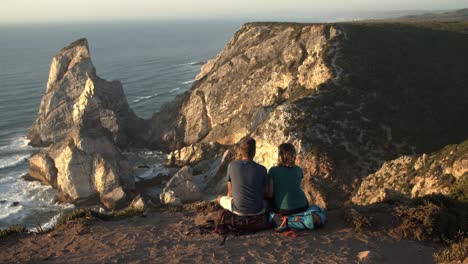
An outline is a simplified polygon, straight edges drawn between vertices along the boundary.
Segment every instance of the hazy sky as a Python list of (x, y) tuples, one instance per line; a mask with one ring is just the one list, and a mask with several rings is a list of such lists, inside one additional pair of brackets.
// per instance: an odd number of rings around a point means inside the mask
[(330, 14), (351, 14), (366, 11), (390, 11), (413, 10), (443, 10), (456, 9), (468, 7), (468, 0), (340, 0), (216, 0), (71, 0), (0, 0), (0, 23), (18, 23), (60, 21), (92, 21), (101, 20), (153, 18), (157, 19), (204, 18), (210, 19), (215, 18), (247, 18), (252, 19), (273, 18), (299, 18), (319, 16), (324, 17)]

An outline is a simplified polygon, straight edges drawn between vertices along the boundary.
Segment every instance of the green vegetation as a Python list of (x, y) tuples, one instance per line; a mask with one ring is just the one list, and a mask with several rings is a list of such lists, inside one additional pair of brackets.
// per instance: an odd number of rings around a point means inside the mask
[(450, 196), (459, 201), (466, 203), (468, 203), (468, 172), (467, 172), (455, 182), (450, 191)]
[(163, 210), (171, 212), (211, 212), (216, 210), (220, 208), (219, 207), (216, 201), (200, 201), (202, 202), (197, 202), (188, 204), (184, 204), (180, 206), (168, 205), (162, 207)]
[(447, 247), (435, 253), (434, 256), (435, 261), (439, 263), (444, 262), (460, 261), (461, 262), (466, 258), (468, 257), (468, 238), (464, 238), (458, 242), (455, 242), (451, 244)]
[(468, 82), (468, 69), (465, 64), (468, 57), (468, 34), (468, 22), (445, 23), (441, 22), (395, 23), (356, 23), (340, 24), (348, 34), (341, 51), (342, 55), (338, 59), (338, 64), (342, 66), (347, 75), (342, 86), (350, 87), (353, 91), (339, 100), (356, 107), (365, 102), (361, 114), (372, 120), (384, 123), (391, 128), (393, 141), (398, 142), (406, 142), (415, 146), (417, 152), (431, 152), (446, 145), (464, 140), (468, 132), (468, 123), (463, 120), (468, 114), (466, 104), (468, 97), (466, 86)]
[(468, 204), (444, 195), (429, 195), (423, 197), (407, 200), (402, 199), (384, 202), (367, 206), (354, 206), (346, 210), (345, 215), (345, 219), (357, 232), (370, 231), (375, 231), (382, 232), (399, 239), (411, 239), (423, 241), (437, 241), (450, 242), (456, 240), (459, 236), (468, 234)]
[(0, 239), (4, 238), (10, 235), (17, 234), (19, 234), (27, 232), (27, 228), (23, 226), (19, 225), (14, 225), (4, 229), (0, 230)]
[(145, 209), (141, 209), (132, 207), (127, 207), (126, 209), (118, 211), (112, 211), (109, 213), (103, 213), (89, 209), (76, 209), (71, 212), (60, 217), (55, 226), (61, 225), (70, 221), (87, 219), (91, 218), (95, 218), (107, 221), (110, 220), (114, 220), (143, 214)]

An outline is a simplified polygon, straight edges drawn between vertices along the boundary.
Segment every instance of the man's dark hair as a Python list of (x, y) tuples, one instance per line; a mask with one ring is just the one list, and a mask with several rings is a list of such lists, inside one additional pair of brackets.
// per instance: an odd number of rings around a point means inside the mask
[(256, 151), (256, 142), (253, 138), (249, 137), (245, 139), (244, 139), (239, 146), (239, 154), (241, 157), (242, 158), (246, 158), (253, 159), (255, 155)]
[(296, 155), (296, 151), (294, 146), (292, 144), (288, 143), (284, 143), (279, 145), (278, 150), (279, 150), (278, 157), (278, 164), (282, 166), (291, 167), (295, 166)]

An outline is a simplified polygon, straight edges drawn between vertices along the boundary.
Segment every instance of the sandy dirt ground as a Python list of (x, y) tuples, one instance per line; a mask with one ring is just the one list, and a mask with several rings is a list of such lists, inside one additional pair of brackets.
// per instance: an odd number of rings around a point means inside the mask
[(224, 245), (220, 245), (224, 238), (216, 234), (185, 234), (190, 227), (205, 222), (210, 215), (199, 213), (150, 212), (144, 217), (139, 216), (115, 221), (104, 221), (95, 219), (68, 223), (47, 234), (34, 235), (30, 234), (11, 236), (0, 241), (0, 263), (359, 263), (358, 253), (365, 251), (370, 251), (367, 263), (433, 263), (432, 253), (440, 247), (435, 244), (403, 240), (399, 241), (383, 236), (379, 237), (358, 234), (345, 224), (340, 211), (333, 211), (328, 214), (329, 222), (321, 229), (299, 233), (299, 237), (284, 237), (270, 230), (239, 236), (228, 236)]

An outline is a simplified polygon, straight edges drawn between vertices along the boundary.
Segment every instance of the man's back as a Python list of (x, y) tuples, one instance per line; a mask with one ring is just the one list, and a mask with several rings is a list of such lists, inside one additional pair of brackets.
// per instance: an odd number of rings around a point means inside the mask
[(267, 171), (265, 167), (256, 163), (256, 162), (248, 160), (237, 160), (230, 163), (228, 167), (227, 180), (232, 182), (232, 199), (233, 197), (232, 209), (236, 212), (244, 214), (255, 214), (260, 212), (264, 209), (263, 202), (263, 196), (264, 188), (267, 183)]

